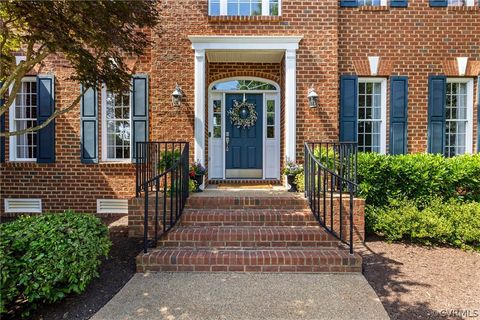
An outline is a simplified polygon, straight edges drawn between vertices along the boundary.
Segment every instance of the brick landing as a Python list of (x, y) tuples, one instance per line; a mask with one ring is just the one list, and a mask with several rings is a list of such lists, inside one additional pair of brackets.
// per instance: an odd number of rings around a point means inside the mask
[(347, 249), (335, 238), (318, 225), (301, 195), (278, 191), (273, 192), (264, 190), (233, 192), (223, 190), (207, 191), (201, 194), (195, 194), (190, 197), (180, 223), (159, 241), (158, 247), (137, 256), (137, 272), (158, 271), (177, 271), (210, 272), (221, 271), (242, 272), (361, 272), (362, 260), (358, 254), (350, 255)]

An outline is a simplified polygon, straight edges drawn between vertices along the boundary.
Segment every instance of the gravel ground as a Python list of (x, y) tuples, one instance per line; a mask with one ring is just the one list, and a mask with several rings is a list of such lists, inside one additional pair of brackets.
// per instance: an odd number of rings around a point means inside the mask
[(365, 244), (367, 249), (363, 252), (364, 262), (364, 275), (379, 297), (388, 313), (392, 319), (460, 319), (463, 311), (463, 318), (480, 319), (480, 253), (450, 248), (433, 248), (399, 243), (389, 244), (379, 239), (373, 239)]

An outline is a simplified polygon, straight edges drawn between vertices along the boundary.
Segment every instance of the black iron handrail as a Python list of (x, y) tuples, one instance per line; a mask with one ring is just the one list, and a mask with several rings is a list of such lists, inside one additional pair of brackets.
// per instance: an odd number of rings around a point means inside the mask
[[(313, 214), (321, 226), (342, 242), (349, 246), (350, 253), (353, 254), (354, 210), (354, 199), (357, 188), (356, 178), (357, 162), (357, 143), (319, 142), (305, 142), (304, 146), (305, 158), (305, 195)], [(343, 202), (345, 194), (348, 194), (349, 205), (348, 222), (345, 218)], [(335, 202), (338, 202), (338, 206), (335, 206)]]
[[(174, 226), (179, 219), (182, 213), (189, 194), (189, 143), (185, 142), (137, 142), (136, 147), (136, 163), (137, 183), (136, 187), (137, 197), (143, 196), (144, 200), (144, 252), (146, 253), (149, 247), (156, 246), (159, 236), (167, 232)], [(149, 219), (153, 219), (153, 229), (149, 230)], [(159, 226), (161, 229), (161, 234), (159, 235)], [(150, 200), (154, 202), (151, 206)], [(161, 213), (161, 222), (159, 216)]]

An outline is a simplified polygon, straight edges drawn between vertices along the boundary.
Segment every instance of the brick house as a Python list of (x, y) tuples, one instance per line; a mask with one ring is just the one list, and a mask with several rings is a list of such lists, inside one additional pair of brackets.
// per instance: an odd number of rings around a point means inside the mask
[[(448, 155), (479, 152), (480, 3), (476, 0), (330, 0), (318, 1), (271, 0), (185, 0), (181, 1), (159, 1), (161, 24), (148, 32), (153, 45), (141, 58), (127, 61), (135, 70), (131, 92), (121, 96), (111, 94), (107, 88), (90, 89), (77, 109), (56, 119), (55, 123), (38, 132), (1, 141), (0, 190), (0, 213), (62, 211), (68, 209), (86, 212), (109, 213), (127, 212), (126, 200), (135, 196), (134, 141), (189, 141), (191, 146), (191, 160), (197, 160), (209, 166), (208, 179), (212, 181), (238, 178), (279, 180), (285, 159), (303, 161), (303, 142), (310, 140), (333, 140), (358, 141), (360, 150), (397, 154), (409, 152), (433, 152)], [(2, 130), (23, 128), (49, 116), (54, 108), (62, 108), (75, 98), (81, 85), (68, 80), (71, 70), (61, 56), (50, 56), (40, 71), (25, 78), (21, 93), (12, 109), (2, 120)], [(255, 130), (247, 137), (236, 135), (227, 114), (239, 100), (255, 105), (258, 114)], [(172, 106), (172, 93), (178, 84), (184, 93), (180, 106)], [(311, 88), (318, 94), (318, 105), (312, 108), (307, 98)]]

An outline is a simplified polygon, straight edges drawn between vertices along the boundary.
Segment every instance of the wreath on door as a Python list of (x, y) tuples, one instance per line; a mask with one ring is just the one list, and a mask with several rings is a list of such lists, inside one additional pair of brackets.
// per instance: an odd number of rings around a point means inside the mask
[(228, 113), (231, 123), (238, 128), (243, 128), (241, 129), (249, 128), (255, 125), (258, 115), (255, 108), (254, 104), (245, 101), (241, 102), (234, 100), (234, 105), (232, 109)]

